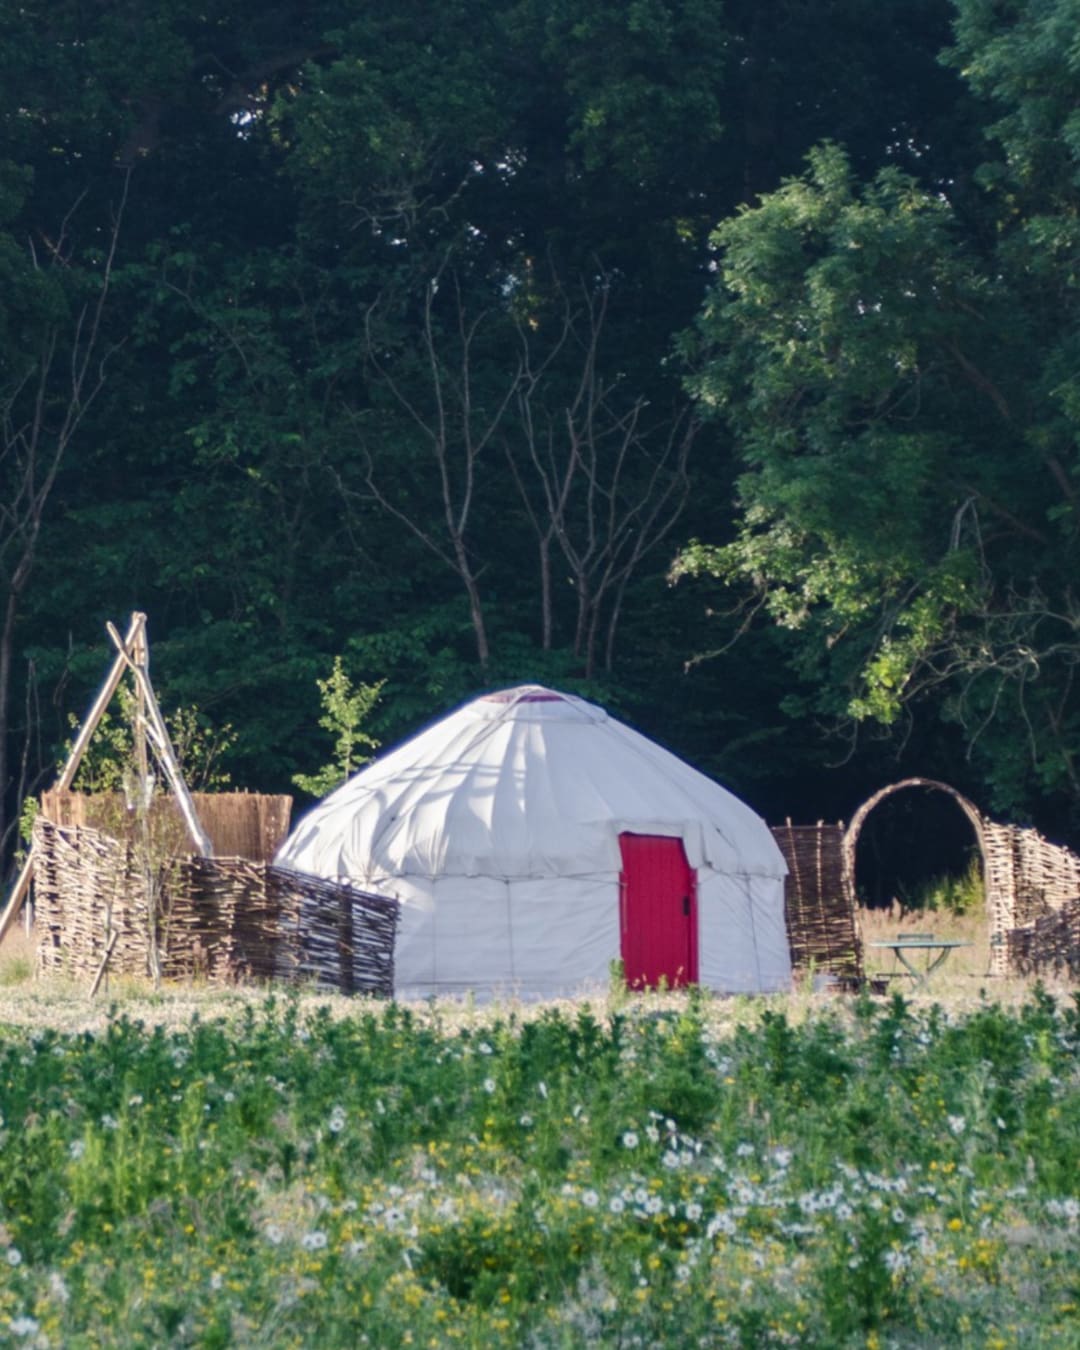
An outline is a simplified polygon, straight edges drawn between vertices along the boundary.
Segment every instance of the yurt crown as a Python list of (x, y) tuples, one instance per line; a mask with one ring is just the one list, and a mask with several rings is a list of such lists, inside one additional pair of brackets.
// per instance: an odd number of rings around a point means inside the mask
[(503, 704), (554, 702), (567, 701), (566, 696), (539, 685), (524, 685), (513, 688), (494, 692), (484, 696), (482, 701)]

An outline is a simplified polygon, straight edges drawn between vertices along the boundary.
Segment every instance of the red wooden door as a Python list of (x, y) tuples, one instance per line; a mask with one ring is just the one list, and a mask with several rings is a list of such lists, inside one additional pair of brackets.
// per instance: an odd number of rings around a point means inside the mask
[(620, 898), (621, 952), (626, 980), (631, 988), (656, 987), (663, 981), (671, 988), (697, 982), (697, 957), (696, 875), (688, 864), (681, 839), (625, 833), (620, 835), (622, 866)]

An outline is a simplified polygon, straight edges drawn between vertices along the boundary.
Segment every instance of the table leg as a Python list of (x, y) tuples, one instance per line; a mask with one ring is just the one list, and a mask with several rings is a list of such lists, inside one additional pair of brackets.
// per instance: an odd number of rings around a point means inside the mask
[(928, 965), (926, 969), (926, 977), (928, 978), (947, 958), (951, 949), (945, 946), (938, 954)]
[[(899, 959), (913, 977), (914, 987), (918, 989), (926, 988), (931, 974), (938, 969), (948, 956), (950, 948), (944, 946), (932, 960), (928, 960), (928, 964), (921, 971), (909, 961), (903, 949), (898, 948), (894, 949)], [(929, 947), (928, 952), (933, 949)]]
[(921, 988), (925, 981), (923, 972), (911, 964), (903, 950), (899, 948), (895, 948), (896, 955), (909, 973), (913, 978), (914, 988)]

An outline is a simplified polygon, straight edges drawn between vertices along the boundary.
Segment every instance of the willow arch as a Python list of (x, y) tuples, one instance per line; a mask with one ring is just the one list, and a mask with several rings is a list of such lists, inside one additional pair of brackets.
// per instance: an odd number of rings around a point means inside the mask
[(911, 777), (880, 789), (858, 808), (844, 834), (841, 845), (842, 851), (843, 881), (846, 898), (853, 909), (858, 904), (855, 880), (856, 849), (863, 826), (868, 816), (882, 801), (898, 792), (915, 788), (922, 788), (940, 791), (953, 799), (973, 826), (980, 855), (984, 883), (988, 883), (990, 874), (987, 846), (987, 823), (975, 805), (956, 789), (940, 781), (921, 777)]

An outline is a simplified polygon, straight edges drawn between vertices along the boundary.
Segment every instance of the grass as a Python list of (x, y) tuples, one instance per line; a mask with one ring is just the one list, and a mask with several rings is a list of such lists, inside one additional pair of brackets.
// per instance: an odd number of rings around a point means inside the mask
[(808, 992), (763, 1000), (598, 992), (592, 1001), (518, 1005), (435, 1002), (408, 1006), (240, 989), (147, 989), (130, 982), (91, 1004), (84, 985), (32, 981), (0, 990), (0, 1344), (50, 1346), (449, 1346), (557, 1348), (587, 1346), (1076, 1347), (1080, 1226), (1080, 1001), (1067, 991), (983, 979), (976, 952), (916, 997), (855, 999)]
[(8, 988), (27, 984), (34, 978), (36, 963), (34, 934), (26, 934), (21, 927), (16, 927), (7, 934), (4, 941), (0, 946), (0, 988)]

